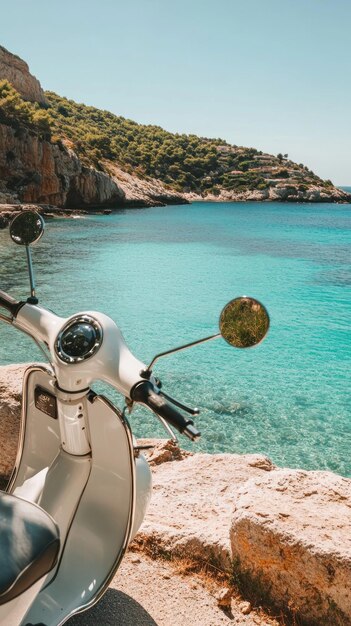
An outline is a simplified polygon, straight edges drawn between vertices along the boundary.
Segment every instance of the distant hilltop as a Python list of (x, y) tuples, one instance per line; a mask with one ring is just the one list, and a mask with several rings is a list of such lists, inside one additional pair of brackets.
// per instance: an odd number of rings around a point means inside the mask
[(69, 100), (51, 92), (44, 92), (24, 61), (0, 46), (0, 203), (34, 203), (55, 205), (64, 208), (79, 208), (113, 206), (149, 206), (184, 203), (195, 200), (228, 201), (351, 202), (351, 195), (335, 187), (330, 180), (323, 180), (302, 164), (297, 164), (290, 160), (287, 154), (269, 155), (253, 148), (231, 145), (220, 139), (201, 138), (194, 135), (172, 134), (157, 126), (143, 125), (105, 111)]

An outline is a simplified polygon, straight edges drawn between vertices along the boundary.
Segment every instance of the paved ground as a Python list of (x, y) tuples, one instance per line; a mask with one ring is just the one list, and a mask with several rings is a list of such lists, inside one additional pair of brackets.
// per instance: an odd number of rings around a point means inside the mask
[(239, 603), (232, 603), (232, 610), (228, 616), (218, 607), (215, 599), (202, 585), (200, 580), (192, 576), (183, 577), (175, 573), (169, 564), (151, 560), (143, 555), (129, 554), (125, 559), (109, 590), (98, 604), (88, 611), (69, 620), (68, 626), (219, 626), (239, 624), (245, 626), (271, 626), (274, 622), (265, 619), (254, 612), (244, 616), (239, 607)]

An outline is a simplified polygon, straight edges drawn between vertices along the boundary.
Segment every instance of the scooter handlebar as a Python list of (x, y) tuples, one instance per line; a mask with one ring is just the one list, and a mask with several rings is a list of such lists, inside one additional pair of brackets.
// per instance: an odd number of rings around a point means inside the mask
[(143, 404), (152, 410), (156, 414), (165, 420), (179, 432), (195, 442), (201, 435), (194, 425), (193, 420), (186, 418), (178, 411), (160, 394), (155, 392), (154, 384), (146, 379), (145, 381), (140, 381), (135, 385), (131, 391), (130, 396), (133, 401)]
[(25, 303), (21, 301), (17, 301), (12, 297), (3, 291), (0, 290), (0, 307), (2, 307), (9, 311), (14, 318), (17, 314), (19, 310)]

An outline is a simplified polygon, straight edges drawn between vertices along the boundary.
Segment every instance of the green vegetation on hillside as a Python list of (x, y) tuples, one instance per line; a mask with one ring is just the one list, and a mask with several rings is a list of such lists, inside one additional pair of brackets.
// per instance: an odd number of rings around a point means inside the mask
[[(258, 153), (255, 149), (246, 149), (244, 153), (238, 153), (223, 140), (202, 138), (195, 135), (173, 134), (153, 125), (142, 125), (111, 113), (65, 99), (51, 92), (45, 93), (51, 105), (50, 114), (53, 120), (54, 134), (60, 137), (64, 136), (73, 142), (75, 150), (82, 160), (97, 167), (103, 167), (103, 160), (116, 160), (121, 167), (142, 177), (147, 176), (159, 179), (179, 191), (214, 192), (223, 186), (228, 189), (239, 188), (254, 188), (265, 182), (258, 172), (253, 172), (248, 177), (245, 173), (249, 165)], [(242, 171), (243, 175), (236, 180), (229, 174), (233, 170)]]
[(51, 133), (51, 128), (52, 120), (47, 112), (41, 108), (39, 104), (24, 101), (18, 93), (7, 80), (0, 80), (0, 123), (7, 124), (19, 129), (23, 127), (33, 131), (43, 138), (50, 139)]
[(142, 178), (149, 177), (156, 178), (177, 191), (219, 194), (222, 189), (239, 192), (256, 189), (264, 190), (273, 185), (286, 182), (297, 188), (313, 183), (328, 185), (302, 165), (297, 165), (287, 159), (288, 155), (279, 153), (277, 157), (260, 152), (253, 148), (233, 146), (221, 139), (202, 138), (195, 135), (173, 134), (153, 125), (143, 125), (108, 112), (61, 97), (52, 92), (45, 92), (50, 105), (45, 108), (36, 103), (25, 102), (8, 81), (4, 80), (0, 82), (0, 123), (8, 124), (17, 129), (25, 128), (54, 143), (64, 142), (73, 148), (84, 164), (108, 171), (108, 162), (112, 161), (125, 170)]

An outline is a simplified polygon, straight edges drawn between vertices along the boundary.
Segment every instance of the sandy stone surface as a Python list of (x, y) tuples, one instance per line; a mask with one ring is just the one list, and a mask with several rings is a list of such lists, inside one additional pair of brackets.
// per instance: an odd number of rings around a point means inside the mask
[(230, 564), (230, 541), (229, 534), (237, 491), (249, 478), (258, 477), (272, 471), (274, 466), (264, 455), (194, 454), (179, 461), (165, 462), (153, 468), (153, 489), (151, 501), (145, 520), (141, 528), (141, 534), (148, 538), (159, 540), (165, 549), (181, 555), (189, 551), (194, 555), (205, 558), (215, 558), (224, 568)]
[(129, 554), (124, 560), (107, 593), (97, 605), (88, 611), (68, 621), (69, 626), (220, 626), (238, 624), (244, 626), (273, 626), (279, 623), (253, 611), (245, 614), (246, 604), (239, 600), (232, 600), (229, 610), (225, 612), (217, 606), (215, 592), (211, 592), (206, 589), (199, 578), (195, 576), (180, 576), (168, 563), (153, 561), (143, 555)]
[(0, 367), (0, 480), (4, 481), (4, 477), (8, 477), (10, 474), (14, 465), (17, 449), (20, 420), (22, 389), (22, 381), (24, 372), (28, 365), (10, 365), (12, 366)]
[(351, 624), (351, 480), (340, 477), (330, 472), (305, 471), (282, 469), (274, 472), (267, 477), (262, 476), (248, 481), (237, 494), (231, 532), (232, 557), (240, 559), (240, 567), (257, 580), (278, 604), (292, 608), (308, 622), (328, 626), (332, 625), (345, 626)]

